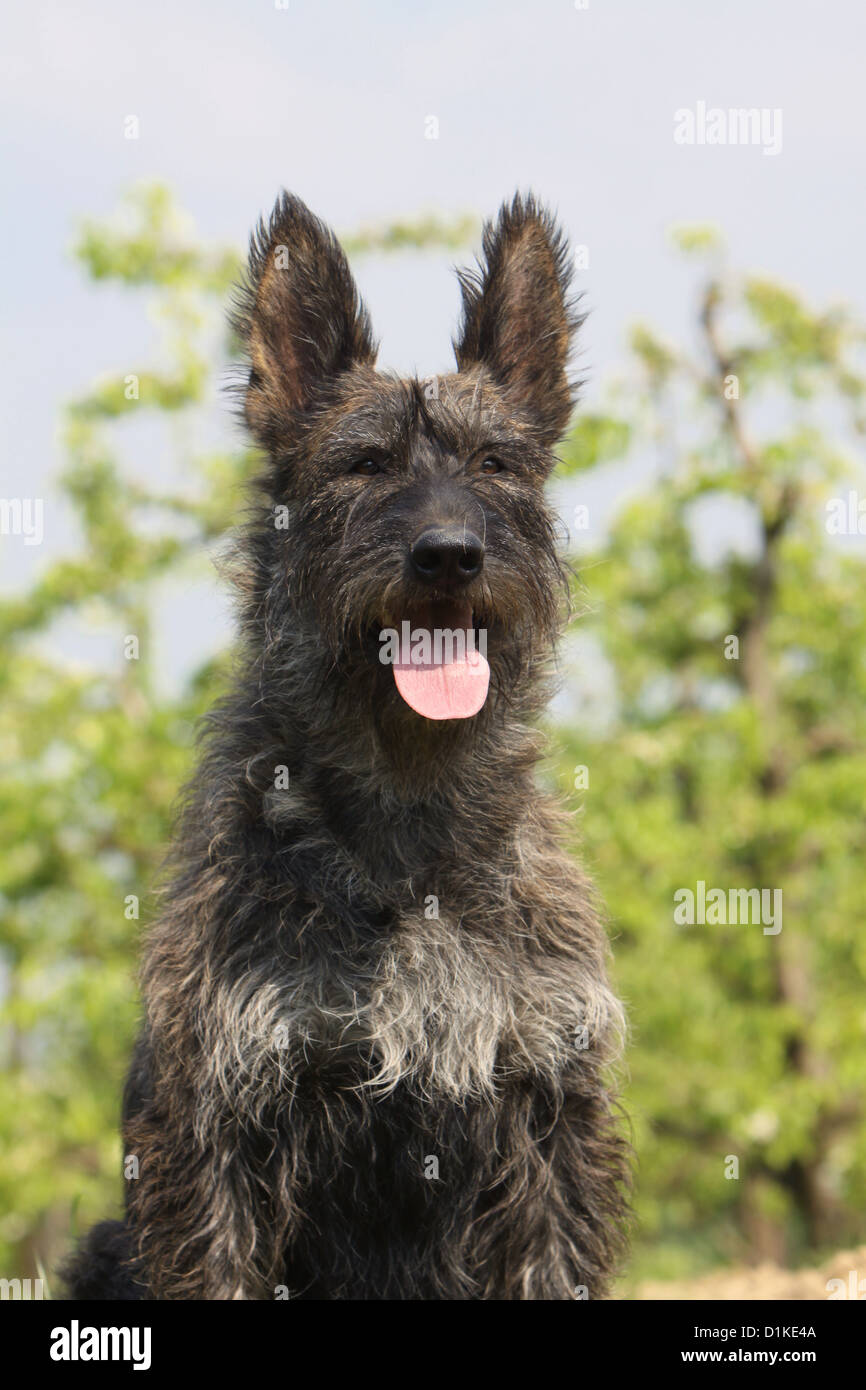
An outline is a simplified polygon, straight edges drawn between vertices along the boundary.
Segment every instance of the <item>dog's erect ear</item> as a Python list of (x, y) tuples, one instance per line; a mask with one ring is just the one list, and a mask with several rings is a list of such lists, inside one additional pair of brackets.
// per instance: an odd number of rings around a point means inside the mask
[(285, 192), (279, 198), (268, 222), (261, 221), (252, 238), (247, 275), (240, 289), (232, 324), (246, 345), (251, 367), (245, 401), (245, 416), (254, 435), (265, 445), (278, 440), (287, 416), (308, 406), (321, 386), (355, 363), (372, 363), (377, 355), (368, 314), (360, 299), (344, 253), (332, 232), (298, 199)]
[(573, 403), (573, 389), (568, 376), (568, 361), (572, 336), (582, 320), (569, 293), (572, 267), (569, 246), (550, 213), (529, 196), (516, 196), (511, 204), (504, 204), (496, 221), (485, 224), (483, 235), (483, 257), (477, 270), (458, 271), (463, 301), (463, 318), (454, 347), (459, 369), (483, 364), (516, 403), (533, 417), (546, 444), (553, 444), (567, 426)]

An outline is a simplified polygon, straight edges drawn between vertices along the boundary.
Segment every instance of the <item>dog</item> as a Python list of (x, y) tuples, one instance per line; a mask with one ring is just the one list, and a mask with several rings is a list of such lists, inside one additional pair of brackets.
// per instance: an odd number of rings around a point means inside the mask
[(534, 780), (542, 743), (534, 724), (550, 696), (553, 652), (565, 619), (568, 575), (543, 489), (575, 401), (568, 361), (580, 317), (570, 291), (570, 251), (552, 215), (531, 195), (515, 196), (484, 229), (479, 267), (458, 272), (462, 297), (455, 372), (422, 382), (378, 372), (371, 324), (337, 239), (297, 198), (284, 193), (255, 234), (233, 321), (246, 350), (242, 412), (267, 461), (234, 563), (243, 644), (235, 687), (213, 714), (177, 837), (166, 909), (147, 935), (141, 980), (145, 1013), (124, 1096), (123, 1147), (137, 1175), (127, 1181), (125, 1220), (95, 1226), (66, 1268), (70, 1297), (128, 1299), (556, 1300), (605, 1295), (624, 1255), (628, 1219), (629, 1152), (609, 1074), (622, 1031), (622, 1010), (606, 980), (607, 940), (591, 885), (562, 847), (564, 814)]

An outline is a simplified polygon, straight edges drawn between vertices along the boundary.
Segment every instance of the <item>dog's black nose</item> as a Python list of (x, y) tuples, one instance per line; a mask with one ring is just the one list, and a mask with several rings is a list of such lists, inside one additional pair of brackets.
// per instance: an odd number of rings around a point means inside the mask
[(463, 528), (456, 529), (430, 528), (422, 533), (414, 542), (410, 551), (410, 559), (415, 576), (427, 583), (455, 587), (468, 582), (480, 573), (483, 565), (484, 548), (480, 540), (474, 533)]

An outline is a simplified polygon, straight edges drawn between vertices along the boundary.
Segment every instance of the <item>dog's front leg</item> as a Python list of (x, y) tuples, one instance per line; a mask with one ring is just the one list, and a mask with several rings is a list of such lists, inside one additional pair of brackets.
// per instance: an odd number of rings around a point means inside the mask
[(130, 1235), (151, 1296), (158, 1299), (229, 1300), (272, 1298), (277, 1281), (277, 1224), (261, 1208), (261, 1183), (240, 1156), (241, 1147), (231, 1141), (232, 1120), (225, 1115), (219, 1146), (204, 1146), (147, 1110), (128, 1122), (125, 1134), (126, 1154), (137, 1159), (138, 1177), (130, 1181), (127, 1206)]
[(484, 1298), (510, 1300), (565, 1300), (603, 1296), (616, 1269), (626, 1236), (627, 1145), (617, 1130), (609, 1098), (601, 1085), (588, 1084), (587, 1070), (578, 1077), (565, 1078), (562, 1095), (528, 1087), (516, 1087), (505, 1102), (498, 1131), (498, 1170), (476, 1224), (476, 1255)]

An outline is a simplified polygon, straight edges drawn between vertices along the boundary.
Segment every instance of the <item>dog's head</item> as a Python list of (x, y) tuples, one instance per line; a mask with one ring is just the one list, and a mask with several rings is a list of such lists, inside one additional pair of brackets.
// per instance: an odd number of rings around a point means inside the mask
[(484, 704), (489, 686), (505, 693), (534, 668), (556, 633), (562, 609), (562, 571), (543, 487), (555, 461), (552, 450), (568, 421), (573, 401), (567, 360), (578, 319), (570, 296), (568, 247), (551, 216), (530, 197), (515, 197), (484, 230), (482, 261), (477, 271), (460, 271), (464, 315), (455, 343), (457, 372), (425, 381), (398, 379), (375, 370), (376, 344), (343, 251), (333, 235), (298, 199), (284, 194), (252, 240), (248, 277), (235, 318), (251, 363), (244, 396), (245, 421), (272, 461), (266, 482), (274, 515), (268, 587), (311, 611), (333, 660), (372, 665), (379, 694), (434, 720), (469, 718)]

